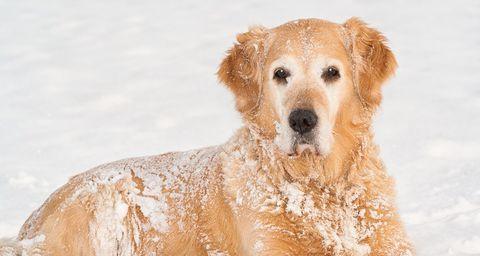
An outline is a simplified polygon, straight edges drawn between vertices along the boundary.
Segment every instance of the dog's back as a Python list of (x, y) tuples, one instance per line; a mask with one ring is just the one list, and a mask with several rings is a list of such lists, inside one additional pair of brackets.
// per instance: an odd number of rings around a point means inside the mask
[[(40, 209), (33, 213), (21, 229), (19, 237), (20, 241), (36, 241), (29, 246), (48, 255), (142, 255), (147, 252), (166, 252), (173, 254), (195, 253), (191, 251), (184, 251), (196, 247), (197, 235), (193, 227), (202, 209), (210, 199), (215, 174), (216, 160), (219, 151), (219, 147), (141, 158), (127, 159), (100, 166), (74, 177), (65, 185), (52, 194)], [(14, 255), (20, 250), (18, 245), (5, 243), (1, 254)], [(175, 246), (188, 243), (192, 246)], [(40, 235), (44, 239), (37, 239)], [(179, 236), (168, 235), (173, 233)]]

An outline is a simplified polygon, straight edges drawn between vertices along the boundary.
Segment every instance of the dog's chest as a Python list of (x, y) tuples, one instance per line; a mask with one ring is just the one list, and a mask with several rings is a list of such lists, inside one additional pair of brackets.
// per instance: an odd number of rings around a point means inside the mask
[(311, 188), (295, 182), (283, 182), (278, 186), (274, 186), (260, 178), (255, 181), (250, 181), (241, 189), (237, 190), (232, 208), (238, 213), (239, 218), (246, 218), (248, 225), (241, 225), (245, 235), (243, 242), (247, 255), (302, 255), (336, 255), (340, 254), (365, 255), (369, 253), (369, 247), (362, 241), (374, 231), (364, 220), (365, 208), (359, 203), (363, 193), (362, 188), (354, 187), (344, 190), (329, 186)]
[(361, 225), (355, 213), (351, 213), (325, 210), (323, 215), (314, 217), (306, 215), (300, 216), (294, 216), (290, 213), (286, 213), (275, 216), (264, 217), (257, 219), (254, 223), (255, 242), (248, 248), (253, 248), (252, 255), (351, 255), (366, 255), (369, 251), (369, 246), (362, 241), (366, 236), (361, 230)]

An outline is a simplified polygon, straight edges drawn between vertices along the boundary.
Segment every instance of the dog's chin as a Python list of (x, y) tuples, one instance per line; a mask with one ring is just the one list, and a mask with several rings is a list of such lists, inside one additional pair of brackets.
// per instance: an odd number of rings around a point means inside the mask
[(314, 145), (310, 144), (299, 144), (295, 146), (294, 147), (294, 152), (298, 155), (313, 153), (317, 154), (319, 153)]
[(292, 145), (291, 150), (290, 149), (288, 153), (287, 151), (288, 156), (295, 157), (311, 155), (316, 156), (322, 156), (322, 154), (320, 150), (316, 145), (307, 143), (302, 143), (298, 144)]
[(275, 144), (278, 151), (290, 157), (312, 156), (325, 158), (328, 153), (330, 149), (330, 145), (329, 141), (325, 141), (321, 144), (314, 141), (315, 140), (299, 139), (295, 140), (292, 138), (293, 141), (287, 140), (288, 142), (285, 141), (285, 137), (279, 136), (274, 140), (274, 144)]

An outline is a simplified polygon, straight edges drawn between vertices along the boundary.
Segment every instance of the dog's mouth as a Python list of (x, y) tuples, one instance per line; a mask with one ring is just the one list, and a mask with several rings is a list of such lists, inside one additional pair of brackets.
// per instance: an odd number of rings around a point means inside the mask
[(299, 144), (294, 146), (294, 150), (292, 155), (295, 155), (310, 154), (320, 155), (319, 151), (318, 151), (314, 145), (308, 144)]
[(319, 148), (313, 140), (311, 139), (300, 137), (302, 138), (295, 138), (295, 139), (292, 145), (292, 149), (290, 154), (288, 155), (291, 156), (299, 156), (304, 154), (308, 154), (321, 155), (321, 152)]
[(290, 129), (283, 129), (281, 125), (277, 124), (277, 135), (274, 140), (274, 143), (280, 151), (281, 153), (286, 155), (290, 157), (295, 157), (306, 156), (308, 155), (318, 157), (316, 156), (324, 157), (328, 154), (329, 150), (329, 141), (322, 139), (315, 130), (304, 134), (292, 133)]

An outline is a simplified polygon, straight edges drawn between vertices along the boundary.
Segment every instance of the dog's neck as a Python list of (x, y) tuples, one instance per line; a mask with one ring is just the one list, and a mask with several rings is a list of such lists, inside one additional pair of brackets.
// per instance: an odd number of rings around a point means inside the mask
[[(270, 171), (270, 176), (275, 180), (282, 181), (297, 182), (307, 184), (313, 182), (320, 184), (326, 185), (348, 180), (354, 175), (355, 171), (365, 165), (365, 156), (372, 156), (371, 152), (376, 150), (376, 146), (372, 142), (373, 136), (369, 129), (365, 129), (348, 139), (344, 139), (344, 141), (336, 143), (329, 155), (324, 157), (309, 153), (304, 154), (297, 156), (289, 156), (283, 152), (274, 144), (272, 140), (263, 138), (254, 130), (244, 126), (233, 139), (236, 145), (241, 145), (240, 153), (248, 155), (244, 157), (257, 163), (257, 168)], [(377, 156), (376, 152), (373, 156)]]

